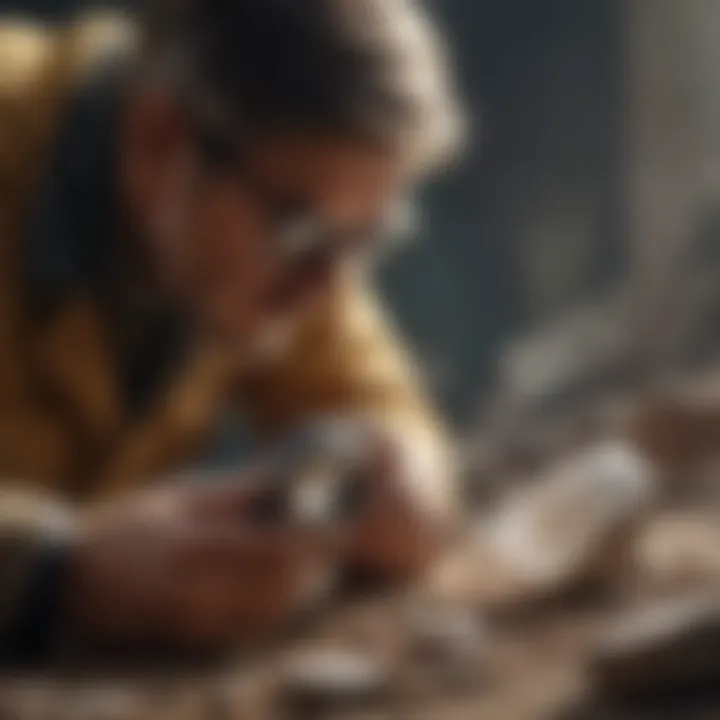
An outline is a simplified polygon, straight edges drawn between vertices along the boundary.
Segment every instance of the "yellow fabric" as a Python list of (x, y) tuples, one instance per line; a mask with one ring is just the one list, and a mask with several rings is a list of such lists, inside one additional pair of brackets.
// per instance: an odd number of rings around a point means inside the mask
[[(92, 499), (130, 490), (160, 473), (177, 468), (208, 432), (221, 402), (237, 391), (262, 430), (272, 436), (318, 412), (351, 412), (372, 418), (413, 442), (433, 449), (438, 473), (423, 494), (448, 499), (439, 453), (442, 446), (438, 424), (420, 394), (407, 361), (369, 294), (352, 281), (339, 291), (337, 300), (298, 336), (287, 351), (251, 372), (241, 373), (233, 360), (217, 348), (199, 348), (164, 396), (140, 423), (128, 425), (122, 416), (110, 345), (91, 302), (80, 300), (57, 310), (48, 326), (36, 328), (26, 318), (17, 260), (30, 201), (65, 103), (80, 77), (110, 44), (132, 42), (132, 26), (112, 16), (96, 16), (57, 31), (19, 22), (0, 24), (0, 304), (0, 474), (73, 499)], [(0, 539), (12, 509), (0, 496)], [(0, 588), (10, 584), (3, 572), (5, 555), (0, 547)], [(17, 539), (17, 523), (13, 523), (13, 537)]]

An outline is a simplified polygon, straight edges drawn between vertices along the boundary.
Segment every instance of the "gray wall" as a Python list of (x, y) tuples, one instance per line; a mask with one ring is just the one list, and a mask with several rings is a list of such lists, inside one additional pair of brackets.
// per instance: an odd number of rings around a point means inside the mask
[(416, 252), (398, 260), (383, 278), (386, 292), (436, 376), (438, 393), (458, 422), (470, 416), (491, 377), (496, 350), (511, 334), (594, 293), (610, 282), (623, 263), (620, 212), (620, 14), (614, 0), (499, 0), (492, 2), (449, 0), (436, 4), (457, 43), (457, 55), (465, 89), (480, 127), (480, 136), (460, 171), (427, 192), (429, 224)]

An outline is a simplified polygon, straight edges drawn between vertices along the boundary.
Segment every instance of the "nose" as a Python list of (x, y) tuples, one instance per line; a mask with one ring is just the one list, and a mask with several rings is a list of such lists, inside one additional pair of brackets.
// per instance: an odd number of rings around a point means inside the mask
[(320, 301), (325, 297), (329, 295), (339, 276), (340, 264), (333, 256), (317, 257), (311, 262), (307, 260), (288, 269), (278, 286), (273, 304), (277, 311), (288, 311)]

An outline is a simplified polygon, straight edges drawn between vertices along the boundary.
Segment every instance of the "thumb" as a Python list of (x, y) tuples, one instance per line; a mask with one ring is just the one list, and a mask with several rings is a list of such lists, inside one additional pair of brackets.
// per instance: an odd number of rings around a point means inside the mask
[(240, 519), (245, 511), (255, 502), (268, 492), (268, 486), (262, 473), (252, 471), (245, 471), (234, 476), (216, 480), (210, 480), (195, 490), (188, 506), (189, 515), (198, 520), (223, 522), (223, 521)]

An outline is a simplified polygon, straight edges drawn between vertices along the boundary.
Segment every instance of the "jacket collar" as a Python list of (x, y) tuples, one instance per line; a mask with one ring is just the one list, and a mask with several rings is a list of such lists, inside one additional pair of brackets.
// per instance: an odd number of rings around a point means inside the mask
[(138, 417), (130, 417), (122, 357), (106, 289), (112, 287), (117, 243), (114, 200), (116, 129), (122, 85), (115, 66), (104, 66), (76, 96), (61, 127), (39, 195), (25, 250), (24, 266), (31, 310), (38, 316), (36, 358), (46, 387), (76, 421), (87, 441), (89, 455), (103, 457), (92, 483), (104, 489), (123, 490), (150, 474), (162, 471), (209, 428), (234, 364), (220, 349), (198, 346), (173, 368), (163, 369), (169, 381)]
[(44, 376), (93, 435), (104, 435), (117, 427), (121, 420), (122, 404), (118, 384), (116, 361), (100, 301), (110, 278), (115, 236), (113, 232), (116, 122), (121, 95), (120, 65), (103, 63), (70, 101), (60, 125), (38, 193), (24, 244), (23, 268), (29, 308), (40, 330), (36, 355)]

